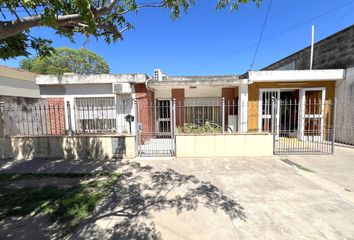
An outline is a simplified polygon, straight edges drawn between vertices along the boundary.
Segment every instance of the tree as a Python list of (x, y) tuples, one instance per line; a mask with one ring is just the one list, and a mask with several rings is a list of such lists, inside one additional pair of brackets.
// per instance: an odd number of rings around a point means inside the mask
[[(12, 58), (18, 56), (29, 56), (29, 49), (34, 49), (41, 56), (50, 55), (52, 50), (51, 44), (51, 40), (32, 36), (30, 30), (35, 27), (46, 26), (55, 29), (57, 34), (67, 37), (72, 40), (75, 33), (85, 34), (87, 37), (92, 36), (98, 38), (103, 37), (108, 45), (109, 44), (123, 38), (123, 33), (127, 30), (132, 29), (133, 25), (127, 21), (126, 15), (144, 8), (165, 8), (170, 9), (172, 18), (175, 19), (179, 17), (181, 12), (187, 12), (191, 5), (194, 5), (195, 0), (161, 0), (157, 3), (141, 3), (137, 0), (30, 0), (0, 0), (0, 58), (5, 59)], [(250, 1), (260, 4), (261, 0), (216, 0), (216, 9), (223, 9), (230, 5), (231, 10), (237, 10), (240, 4), (245, 4)]]
[(76, 50), (68, 48), (59, 48), (54, 51), (52, 55), (44, 57), (37, 56), (31, 59), (29, 58), (22, 60), (20, 64), (20, 68), (33, 72), (41, 74), (49, 74), (60, 75), (66, 72), (73, 72), (79, 74), (92, 74), (109, 73), (109, 65), (104, 59), (93, 52), (87, 49), (83, 48)]

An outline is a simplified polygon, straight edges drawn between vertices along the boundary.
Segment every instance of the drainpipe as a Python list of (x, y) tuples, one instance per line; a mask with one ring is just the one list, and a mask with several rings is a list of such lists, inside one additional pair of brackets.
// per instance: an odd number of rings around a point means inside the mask
[(145, 81), (145, 85), (147, 89), (152, 91), (154, 92), (157, 90), (148, 86), (149, 81), (153, 80), (153, 78), (150, 78)]

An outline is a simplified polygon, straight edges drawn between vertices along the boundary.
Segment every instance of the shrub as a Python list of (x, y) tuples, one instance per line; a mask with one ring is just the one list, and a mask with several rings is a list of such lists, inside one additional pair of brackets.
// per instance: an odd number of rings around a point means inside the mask
[(222, 132), (222, 127), (217, 124), (206, 121), (204, 125), (200, 125), (192, 123), (186, 123), (181, 127), (177, 127), (177, 131), (178, 133), (193, 134), (213, 133), (218, 133)]

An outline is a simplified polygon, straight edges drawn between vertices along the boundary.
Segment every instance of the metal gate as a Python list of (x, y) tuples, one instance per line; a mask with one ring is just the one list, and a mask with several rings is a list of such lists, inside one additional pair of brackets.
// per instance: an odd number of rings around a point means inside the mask
[(271, 127), (273, 135), (273, 148), (274, 154), (279, 155), (306, 154), (333, 154), (333, 150), (335, 135), (334, 125), (335, 117), (335, 104), (329, 100), (326, 101), (324, 97), (325, 92), (321, 90), (307, 90), (300, 93), (299, 101), (286, 100), (279, 100), (273, 97), (271, 107), (272, 108), (271, 115)]
[(175, 110), (175, 102), (169, 99), (160, 99), (155, 101), (157, 102), (141, 103), (138, 107), (138, 114), (137, 112), (138, 120), (138, 136), (137, 140), (138, 152), (138, 156), (143, 157), (166, 157), (175, 155), (175, 121), (176, 117)]

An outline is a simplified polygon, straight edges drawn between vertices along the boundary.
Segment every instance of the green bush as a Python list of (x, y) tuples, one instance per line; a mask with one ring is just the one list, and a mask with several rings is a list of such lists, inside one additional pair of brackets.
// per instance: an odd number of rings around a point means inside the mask
[(204, 125), (199, 125), (192, 123), (186, 123), (181, 127), (177, 127), (177, 131), (178, 133), (193, 134), (213, 133), (218, 133), (222, 132), (222, 127), (217, 124), (206, 121)]

